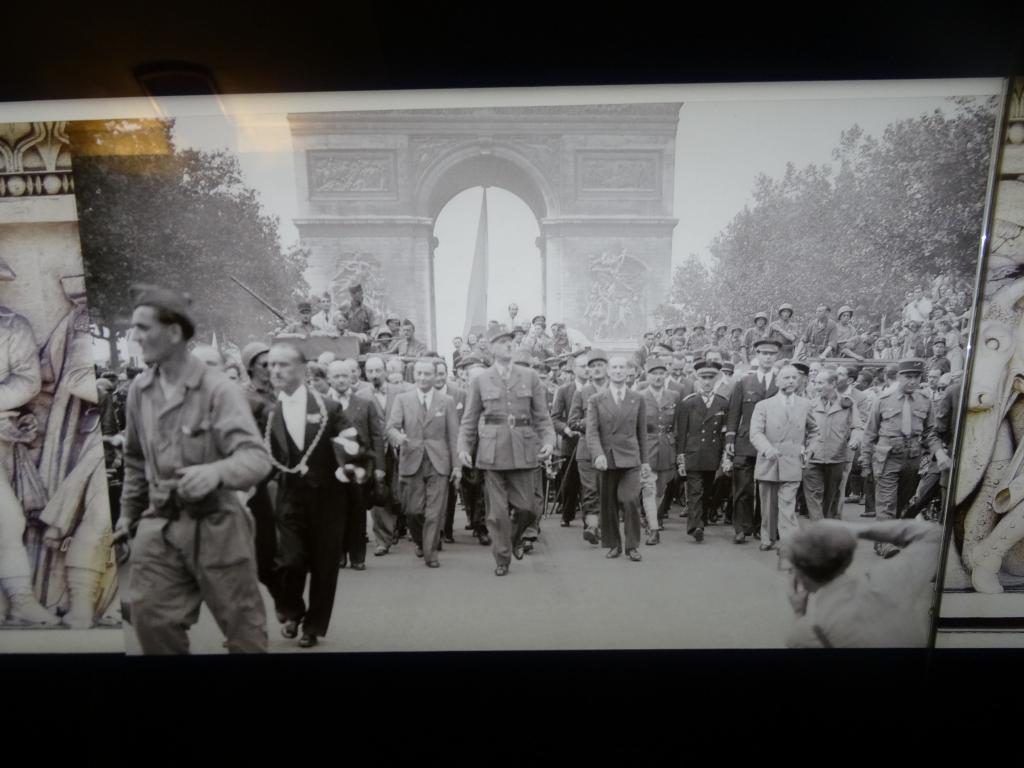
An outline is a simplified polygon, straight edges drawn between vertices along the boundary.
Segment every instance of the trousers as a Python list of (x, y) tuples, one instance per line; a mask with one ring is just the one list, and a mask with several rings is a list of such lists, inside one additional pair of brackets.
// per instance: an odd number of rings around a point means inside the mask
[[(598, 473), (601, 504), (600, 526), (601, 530), (601, 543), (604, 548), (624, 548), (627, 552), (635, 549), (639, 546), (641, 525), (640, 516), (640, 467), (618, 469), (610, 469)], [(624, 532), (624, 541), (620, 532), (619, 519), (621, 509)]]
[(145, 513), (140, 520), (131, 548), (128, 585), (124, 601), (129, 605), (132, 624), (144, 654), (188, 654), (190, 645), (187, 630), (198, 621), (201, 605), (205, 602), (226, 638), (228, 651), (232, 653), (261, 653), (267, 650), (266, 616), (257, 578), (254, 522), (246, 510), (232, 507), (196, 520), (185, 514), (173, 520)]
[(652, 470), (648, 475), (646, 480), (641, 480), (642, 489), (641, 498), (644, 517), (647, 527), (653, 531), (658, 530), (661, 518), (659, 512), (667, 490), (670, 486), (674, 477), (678, 477), (676, 469)]
[(600, 515), (601, 505), (599, 492), (597, 471), (590, 462), (579, 462), (577, 466), (581, 488), (581, 506), (584, 517), (584, 529), (598, 528)]
[(752, 535), (754, 531), (754, 513), (755, 491), (754, 469), (756, 461), (755, 457), (736, 455), (734, 461), (732, 486), (733, 496), (733, 524), (735, 533), (739, 534)]
[(365, 563), (366, 551), (367, 513), (367, 486), (356, 486), (348, 489), (351, 498), (342, 515), (342, 536), (341, 553), (352, 563)]
[(899, 517), (915, 493), (919, 478), (920, 457), (911, 458), (904, 456), (893, 457), (891, 454), (886, 460), (881, 473), (874, 476), (875, 490), (875, 511), (879, 520)]
[[(532, 524), (535, 516), (535, 469), (518, 469), (514, 470), (484, 470), (485, 486), (488, 498), (486, 519), (488, 531), (492, 541), (492, 553), (498, 565), (509, 566), (513, 548), (521, 542), (524, 531)], [(513, 510), (515, 523), (510, 513), (510, 506)]]
[(843, 500), (843, 481), (845, 474), (845, 463), (810, 463), (804, 471), (803, 484), (805, 502), (810, 520), (833, 519), (841, 519), (841, 507)]
[(796, 511), (796, 494), (800, 485), (799, 481), (776, 482), (768, 481), (758, 481), (761, 509), (760, 539), (762, 544), (771, 544), (773, 539), (773, 521), (776, 525), (779, 539), (783, 539), (800, 528)]
[(424, 560), (427, 562), (436, 561), (448, 488), (449, 476), (438, 474), (429, 458), (425, 456), (415, 474), (402, 477), (404, 506), (407, 522), (415, 544), (423, 549)]
[(576, 514), (580, 501), (582, 489), (578, 467), (578, 463), (575, 457), (574, 446), (568, 446), (571, 458), (564, 463), (561, 469), (558, 480), (558, 493), (561, 505), (561, 516), (563, 521), (570, 522), (575, 519)]
[(687, 490), (687, 532), (692, 535), (696, 530), (705, 528), (707, 514), (715, 509), (715, 470), (709, 471), (688, 471), (686, 476)]

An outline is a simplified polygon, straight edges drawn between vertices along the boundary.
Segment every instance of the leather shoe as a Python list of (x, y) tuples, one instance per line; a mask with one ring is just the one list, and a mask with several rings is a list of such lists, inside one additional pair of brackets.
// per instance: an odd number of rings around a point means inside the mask
[(479, 543), (484, 546), (489, 546), (492, 542), (488, 534), (484, 533), (479, 536)]
[(596, 530), (592, 528), (588, 528), (583, 531), (583, 537), (585, 541), (591, 544), (595, 545), (599, 544), (598, 536)]
[(774, 545), (770, 543), (769, 544), (761, 543), (759, 546), (759, 551), (768, 551), (773, 549)]
[(446, 535), (443, 538), (444, 543), (454, 544), (455, 542), (454, 536)]
[(533, 551), (534, 545), (533, 541), (525, 541), (523, 544), (523, 548), (525, 553), (530, 553)]
[(508, 566), (502, 565), (498, 565), (495, 570), (495, 575), (501, 577), (499, 576), (504, 576), (508, 574)]
[(734, 535), (734, 544), (742, 544), (746, 543), (746, 534), (741, 532)]
[(860, 517), (869, 518), (877, 517), (875, 512), (870, 512), (865, 511), (860, 514)]
[(339, 568), (346, 568), (348, 564), (348, 561), (347, 556), (343, 556), (340, 561)]
[(567, 521), (563, 520), (561, 521), (560, 522), (560, 527), (566, 528), (571, 526), (571, 523)]
[(365, 563), (352, 563), (351, 567), (353, 570), (362, 571), (366, 569)]
[(378, 546), (373, 554), (376, 556), (382, 556), (388, 554), (389, 551), (389, 547)]
[(522, 560), (525, 555), (525, 550), (524, 545), (520, 543), (514, 547), (512, 553), (514, 557), (518, 560)]
[(416, 557), (421, 558), (423, 557), (423, 550), (420, 546), (416, 546), (415, 551), (415, 553)]
[(440, 564), (438, 560), (428, 560), (430, 561), (426, 561), (427, 566), (431, 568), (437, 568), (441, 565)]
[(660, 541), (660, 536), (657, 530), (649, 532), (645, 544), (648, 545), (657, 545)]
[(315, 635), (307, 634), (303, 634), (298, 643), (298, 646), (302, 648), (308, 648), (318, 645), (318, 640)]
[(464, 527), (464, 530), (468, 531), (472, 531), (473, 529), (473, 525), (471, 524), (469, 524)]
[(611, 559), (619, 557), (621, 553), (621, 549), (618, 547), (614, 547), (610, 549), (606, 555), (606, 558)]
[(290, 620), (285, 622), (284, 626), (281, 629), (282, 636), (289, 639), (294, 639), (298, 634), (298, 621), (294, 620)]
[(694, 540), (699, 543), (703, 541), (704, 537), (704, 533), (703, 528), (697, 528), (693, 533)]
[(626, 553), (629, 559), (634, 562), (641, 562), (642, 558), (641, 554), (637, 550), (633, 549), (635, 550), (630, 550)]

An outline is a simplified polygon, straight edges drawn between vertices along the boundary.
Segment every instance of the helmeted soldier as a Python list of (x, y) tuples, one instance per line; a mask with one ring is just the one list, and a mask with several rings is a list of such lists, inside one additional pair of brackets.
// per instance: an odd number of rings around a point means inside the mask
[(227, 637), (229, 652), (266, 652), (266, 617), (257, 579), (253, 526), (236, 492), (249, 490), (271, 473), (271, 461), (240, 387), (190, 354), (186, 345), (196, 330), (188, 299), (175, 291), (147, 286), (138, 291), (132, 320), (133, 338), (140, 344), (144, 360), (153, 366), (134, 381), (128, 394), (124, 452), (125, 476), (118, 530), (123, 535), (134, 531), (127, 598), (133, 625), (145, 654), (181, 654), (189, 652), (187, 628), (197, 620), (204, 600)]
[[(916, 490), (922, 453), (927, 450), (934, 455), (939, 469), (944, 469), (950, 462), (939, 435), (934, 432), (931, 400), (918, 390), (924, 369), (924, 361), (916, 358), (899, 362), (897, 385), (881, 394), (873, 404), (864, 428), (860, 457), (863, 473), (873, 473), (875, 484), (876, 514), (879, 519), (890, 519), (899, 516)], [(890, 544), (879, 544), (874, 548), (879, 555), (890, 557), (899, 550)]]
[(706, 328), (703, 321), (697, 321), (693, 326), (687, 341), (687, 349), (696, 353), (702, 353), (704, 349), (708, 346), (708, 342), (706, 334)]
[(728, 347), (728, 340), (727, 336), (729, 329), (729, 324), (726, 322), (717, 322), (713, 327), (713, 335), (711, 345), (724, 350)]
[[(497, 564), (495, 575), (507, 575), (511, 556), (521, 559), (525, 553), (522, 536), (535, 515), (534, 476), (539, 465), (554, 449), (555, 437), (544, 390), (539, 377), (532, 369), (512, 364), (512, 338), (507, 330), (497, 330), (489, 339), (495, 361), (493, 366), (472, 380), (458, 440), (459, 457), (464, 466), (475, 466), (484, 470), (486, 491), (488, 496), (487, 524), (493, 543), (493, 552)], [(510, 505), (515, 509), (516, 521), (513, 531), (509, 513)]]
[[(767, 339), (770, 332), (768, 326), (769, 320), (768, 315), (764, 312), (756, 312), (753, 318), (754, 324), (751, 328), (747, 329), (743, 336), (742, 347), (744, 356), (748, 362), (752, 362), (755, 358), (755, 345), (758, 341)], [(778, 344), (776, 341), (776, 347), (778, 348)]]
[(841, 356), (847, 350), (855, 351), (854, 346), (860, 337), (857, 330), (852, 323), (853, 309), (848, 306), (843, 306), (838, 310), (837, 317), (838, 323), (836, 331), (835, 342), (835, 354)]
[(792, 358), (798, 336), (798, 332), (794, 327), (791, 319), (794, 313), (793, 306), (788, 303), (782, 303), (777, 312), (778, 319), (771, 323), (767, 337), (777, 343), (779, 347), (780, 358), (787, 359)]

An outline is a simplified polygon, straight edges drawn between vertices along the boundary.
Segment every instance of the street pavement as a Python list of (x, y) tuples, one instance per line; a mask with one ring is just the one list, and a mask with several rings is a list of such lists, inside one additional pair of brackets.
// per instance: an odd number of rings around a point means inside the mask
[[(383, 557), (375, 557), (369, 545), (366, 571), (340, 570), (335, 606), (328, 635), (313, 649), (298, 649), (296, 640), (283, 639), (269, 596), (265, 593), (270, 651), (299, 653), (433, 651), (673, 649), (723, 649), (782, 648), (793, 615), (785, 595), (787, 574), (779, 569), (776, 551), (759, 552), (756, 540), (738, 546), (732, 542), (732, 526), (709, 526), (702, 545), (689, 538), (678, 507), (674, 507), (657, 546), (640, 546), (643, 562), (605, 558), (605, 550), (584, 542), (580, 520), (563, 529), (555, 517), (543, 518), (538, 545), (521, 561), (513, 560), (507, 577), (496, 577), (490, 547), (482, 547), (465, 527), (461, 507), (456, 511), (455, 544), (444, 545), (438, 569), (427, 568), (407, 538)], [(226, 653), (220, 631), (204, 606), (199, 623), (190, 632), (193, 653)], [(869, 544), (861, 543), (852, 568), (860, 570), (878, 561)], [(140, 653), (133, 631), (126, 625), (126, 651)], [(859, 520), (863, 506), (845, 505), (844, 519)]]

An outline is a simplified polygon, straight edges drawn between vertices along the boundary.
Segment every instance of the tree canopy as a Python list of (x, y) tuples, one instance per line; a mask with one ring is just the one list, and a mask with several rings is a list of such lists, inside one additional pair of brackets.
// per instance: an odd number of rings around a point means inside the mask
[[(170, 151), (159, 154), (86, 154), (75, 160), (75, 180), (81, 242), (92, 318), (97, 325), (120, 334), (127, 329), (132, 312), (130, 286), (136, 283), (158, 284), (191, 293), (201, 338), (214, 333), (243, 345), (251, 336), (260, 337), (279, 324), (276, 318), (228, 278), (235, 275), (281, 310), (292, 313), (296, 300), (308, 294), (304, 276), (306, 253), (296, 248), (284, 250), (279, 238), (279, 219), (264, 212), (256, 191), (244, 184), (238, 159), (230, 153), (174, 149), (170, 141), (171, 123), (165, 123)], [(116, 133), (119, 126), (108, 123), (107, 130)]]
[(996, 99), (951, 98), (950, 108), (889, 124), (879, 139), (854, 126), (841, 134), (830, 164), (787, 167), (781, 178), (756, 177), (750, 205), (741, 210), (708, 246), (714, 262), (707, 268), (694, 255), (676, 269), (669, 301), (655, 312), (660, 321), (685, 321), (711, 314), (713, 319), (749, 325), (755, 311), (770, 312), (783, 302), (794, 304), (798, 314), (810, 315), (818, 303), (853, 306), (861, 319), (877, 322), (882, 315), (896, 316), (906, 291), (941, 273), (971, 279), (976, 270), (995, 117)]

